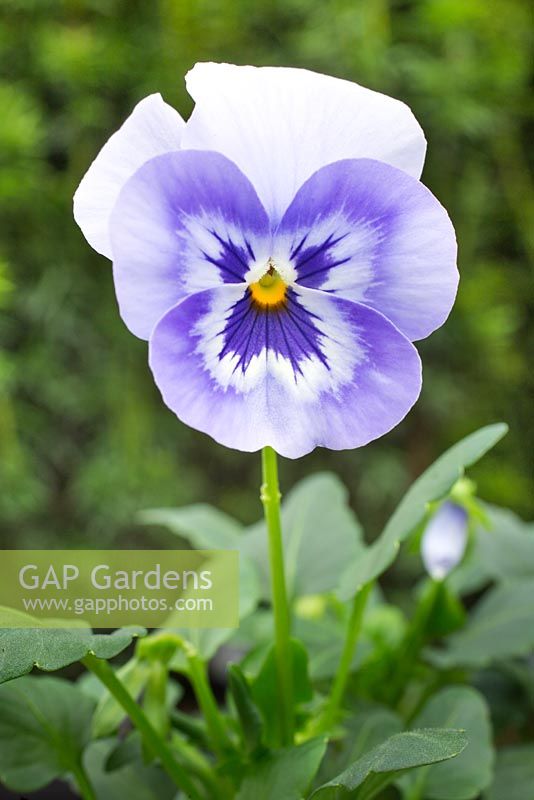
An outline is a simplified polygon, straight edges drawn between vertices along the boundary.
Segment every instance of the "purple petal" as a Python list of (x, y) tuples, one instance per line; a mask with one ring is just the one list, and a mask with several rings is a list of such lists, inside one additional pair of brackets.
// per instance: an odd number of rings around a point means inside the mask
[(110, 228), (115, 286), (122, 317), (132, 332), (141, 338), (148, 339), (155, 324), (167, 311), (188, 294), (226, 283), (243, 283), (245, 275), (258, 259), (266, 263), (270, 254), (271, 240), (268, 218), (250, 182), (231, 161), (216, 153), (184, 150), (154, 158), (138, 170), (122, 189), (112, 216)]
[(358, 447), (382, 435), (400, 422), (418, 397), (421, 384), (420, 360), (414, 346), (383, 316), (369, 308), (324, 293), (300, 288), (288, 292), (287, 305), (262, 311), (252, 304), (248, 288), (227, 285), (190, 296), (167, 313), (156, 327), (150, 341), (150, 365), (166, 404), (188, 425), (206, 433), (224, 445), (245, 451), (255, 451), (269, 444), (285, 457), (298, 458), (318, 446), (339, 449)]
[(414, 178), (387, 164), (365, 159), (339, 161), (317, 171), (301, 188), (283, 218), (276, 235), (275, 259), (290, 260), (297, 271), (299, 284), (313, 288), (318, 288), (376, 309), (389, 319), (411, 340), (422, 339), (444, 323), (454, 303), (458, 281), (455, 234), (447, 213), (430, 191)]

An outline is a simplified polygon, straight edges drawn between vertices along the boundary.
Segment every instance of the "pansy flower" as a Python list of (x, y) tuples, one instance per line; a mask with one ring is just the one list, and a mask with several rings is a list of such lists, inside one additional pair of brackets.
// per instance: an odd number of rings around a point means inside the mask
[(240, 67), (224, 64), (197, 64), (187, 77), (187, 87), (196, 104), (187, 124), (158, 94), (143, 99), (103, 148), (78, 187), (74, 201), (75, 218), (93, 248), (111, 259), (120, 313), (132, 333), (149, 341), (149, 363), (165, 402), (182, 421), (230, 447), (252, 452), (268, 445), (284, 456), (296, 458), (318, 446), (339, 449), (359, 447), (389, 431), (405, 416), (420, 394), (421, 362), (412, 341), (426, 337), (444, 322), (453, 304), (458, 280), (454, 231), (445, 210), (419, 180), (426, 148), (423, 132), (406, 104), (353, 83), (299, 69)]

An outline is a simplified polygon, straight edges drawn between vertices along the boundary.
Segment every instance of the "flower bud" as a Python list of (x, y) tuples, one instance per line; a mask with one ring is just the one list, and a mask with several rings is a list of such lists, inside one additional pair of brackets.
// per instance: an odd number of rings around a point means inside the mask
[(461, 561), (465, 553), (468, 535), (468, 515), (464, 508), (450, 501), (445, 501), (430, 520), (423, 535), (421, 546), (421, 553), (425, 568), (429, 575), (436, 580), (443, 580)]

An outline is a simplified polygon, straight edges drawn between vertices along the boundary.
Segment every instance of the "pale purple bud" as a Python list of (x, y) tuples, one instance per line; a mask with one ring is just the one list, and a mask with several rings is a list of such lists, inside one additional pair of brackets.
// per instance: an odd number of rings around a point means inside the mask
[(421, 554), (426, 570), (431, 577), (437, 580), (442, 580), (460, 563), (464, 555), (467, 543), (468, 531), (468, 515), (464, 508), (449, 501), (445, 501), (440, 507), (428, 524), (422, 538), (421, 547)]

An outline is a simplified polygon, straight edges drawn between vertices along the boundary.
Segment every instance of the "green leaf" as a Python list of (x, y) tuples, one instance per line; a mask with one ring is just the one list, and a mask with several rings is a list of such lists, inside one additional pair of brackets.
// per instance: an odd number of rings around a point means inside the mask
[(300, 800), (306, 792), (318, 769), (326, 748), (326, 740), (322, 738), (315, 738), (300, 746), (281, 750), (264, 756), (254, 762), (251, 768), (251, 774), (245, 778), (235, 800)]
[(146, 635), (146, 629), (138, 626), (129, 626), (117, 630), (110, 634), (92, 634), (89, 641), (89, 647), (88, 651), (98, 658), (108, 660), (113, 658), (130, 646), (133, 640), (142, 637)]
[(80, 763), (83, 750), (89, 739), (90, 724), (94, 706), (93, 700), (77, 687), (64, 680), (52, 677), (24, 677), (0, 687), (0, 781), (14, 791), (23, 793), (35, 791), (59, 777), (76, 771)]
[(121, 766), (114, 765), (114, 769), (110, 771), (105, 770), (115, 743), (114, 741), (101, 740), (93, 743), (87, 748), (84, 758), (85, 766), (98, 800), (168, 800), (176, 798), (176, 788), (167, 776), (157, 767), (144, 765), (139, 761), (135, 763), (126, 763)]
[[(242, 551), (243, 529), (239, 522), (208, 504), (198, 504), (176, 509), (157, 509), (141, 512), (140, 519), (147, 524), (158, 524), (166, 527), (172, 532), (186, 539), (194, 547), (201, 549), (230, 549)], [(255, 607), (259, 599), (259, 589), (256, 569), (252, 562), (241, 551), (240, 566), (240, 617), (246, 617)], [(172, 617), (166, 627), (174, 627)]]
[(484, 795), (485, 800), (527, 800), (532, 794), (532, 788), (534, 784), (534, 744), (526, 744), (507, 748), (498, 751), (496, 761), (494, 782)]
[(376, 706), (374, 707), (355, 707), (347, 719), (343, 721), (343, 736), (338, 741), (332, 742), (322, 763), (319, 778), (325, 782), (332, 774), (338, 774), (346, 769), (361, 756), (378, 745), (391, 736), (402, 731), (403, 727), (401, 717), (387, 707)]
[[(348, 505), (348, 494), (346, 488), (333, 473), (318, 473), (301, 481), (289, 492), (282, 505), (282, 523), (287, 583), (290, 596), (315, 595), (331, 591), (337, 588), (341, 574), (348, 563), (355, 563), (362, 550), (360, 526)], [(260, 571), (264, 599), (270, 599), (270, 581), (268, 567), (268, 539), (263, 521), (249, 529), (243, 538), (241, 550), (252, 558)]]
[(37, 622), (35, 628), (0, 629), (0, 684), (29, 673), (34, 666), (44, 671), (54, 671), (80, 660), (90, 653), (102, 659), (111, 659), (128, 647), (134, 638), (146, 635), (146, 629), (134, 626), (126, 627), (109, 634), (93, 634), (89, 628), (70, 629), (40, 628)]
[(467, 744), (467, 737), (463, 731), (439, 729), (423, 729), (396, 734), (368, 752), (337, 777), (320, 787), (311, 795), (310, 800), (369, 800), (396, 778), (399, 772), (447, 760), (455, 757), (463, 751)]
[(465, 468), (475, 463), (504, 436), (508, 429), (505, 424), (496, 424), (485, 427), (466, 437), (447, 451), (415, 481), (393, 514), (379, 538), (363, 553), (356, 564), (348, 566), (344, 574), (339, 594), (342, 600), (350, 599), (359, 587), (380, 576), (394, 561), (400, 545), (424, 519), (428, 504), (445, 496), (464, 472)]
[(473, 532), (472, 543), (463, 562), (449, 577), (447, 583), (458, 592), (466, 594), (478, 591), (494, 580), (500, 581), (516, 578), (534, 577), (534, 526), (525, 522), (510, 510), (483, 503), (482, 508), (487, 523), (476, 526)]
[(164, 508), (147, 510), (142, 512), (137, 516), (143, 524), (160, 525), (167, 528), (172, 532), (186, 539), (195, 547), (201, 549), (239, 549), (243, 528), (239, 522), (228, 515), (207, 504), (197, 504), (180, 508)]
[(251, 687), (245, 675), (237, 664), (231, 664), (228, 670), (228, 677), (229, 691), (233, 700), (239, 718), (243, 741), (248, 752), (253, 753), (260, 749), (263, 727), (261, 715), (258, 708), (253, 699)]
[[(274, 645), (269, 650), (257, 677), (251, 684), (251, 688), (253, 699), (262, 712), (265, 725), (265, 744), (271, 745), (276, 739), (279, 721), (279, 710), (273, 699), (277, 696), (278, 688), (277, 668)], [(308, 671), (308, 658), (306, 650), (300, 642), (293, 639), (291, 643), (293, 677), (294, 699), (296, 704), (308, 702), (313, 698), (313, 689), (310, 682)]]
[(111, 772), (133, 763), (146, 763), (144, 758), (142, 737), (135, 729), (124, 738), (114, 739), (113, 745), (106, 758), (105, 763), (105, 772)]
[(445, 650), (427, 650), (428, 660), (442, 668), (449, 668), (457, 666), (476, 667), (486, 666), (496, 661), (528, 654), (534, 650), (534, 627), (532, 623), (532, 599), (534, 591), (534, 578), (504, 583), (487, 592), (475, 607), (465, 628), (449, 637)]
[(465, 730), (469, 743), (463, 752), (452, 762), (447, 762), (429, 767), (418, 774), (404, 776), (400, 783), (403, 788), (410, 790), (416, 785), (420, 790), (420, 796), (432, 800), (470, 800), (479, 796), (480, 792), (488, 786), (491, 781), (494, 756), (492, 741), (492, 733), (487, 704), (480, 693), (470, 687), (459, 686), (444, 688), (428, 702), (421, 713), (414, 721), (415, 727), (458, 727)]
[(534, 531), (531, 525), (525, 524), (519, 517), (509, 510), (496, 507), (485, 507), (491, 528), (479, 531), (475, 548), (475, 556), (481, 560), (485, 567), (488, 575), (492, 578), (503, 580), (511, 578), (519, 578), (534, 577)]

